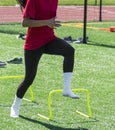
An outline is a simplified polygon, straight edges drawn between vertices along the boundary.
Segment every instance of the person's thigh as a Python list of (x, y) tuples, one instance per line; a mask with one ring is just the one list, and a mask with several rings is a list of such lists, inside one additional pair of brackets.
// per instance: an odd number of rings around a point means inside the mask
[(69, 52), (73, 51), (73, 47), (63, 40), (59, 38), (57, 38), (53, 40), (45, 46), (45, 53), (48, 54), (57, 55), (61, 55), (65, 56), (69, 54)]
[(26, 77), (34, 77), (36, 75), (37, 67), (38, 64), (41, 57), (43, 53), (43, 50), (41, 49), (35, 49), (37, 50), (29, 51), (25, 51), (25, 65)]

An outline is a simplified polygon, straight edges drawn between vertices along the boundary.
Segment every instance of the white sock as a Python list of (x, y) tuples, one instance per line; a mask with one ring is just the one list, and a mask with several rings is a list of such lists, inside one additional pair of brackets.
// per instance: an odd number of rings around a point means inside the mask
[(71, 87), (70, 89), (72, 78), (72, 72), (67, 72), (65, 73), (64, 74), (64, 83), (63, 96), (67, 96), (71, 98), (74, 98), (79, 99), (80, 97), (76, 95), (72, 92)]
[(14, 101), (12, 105), (12, 107), (19, 108), (22, 100), (23, 99), (19, 98), (15, 95), (15, 97)]
[(13, 103), (11, 107), (11, 111), (10, 116), (13, 117), (19, 117), (19, 112), (20, 106), (22, 99), (17, 97), (16, 95)]

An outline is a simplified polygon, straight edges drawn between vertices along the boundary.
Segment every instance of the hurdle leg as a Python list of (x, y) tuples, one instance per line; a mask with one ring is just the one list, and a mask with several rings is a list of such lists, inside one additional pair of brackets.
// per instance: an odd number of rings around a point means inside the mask
[(32, 86), (30, 86), (29, 89), (31, 99), (23, 98), (25, 100), (30, 102), (34, 102), (35, 100), (33, 92)]
[(58, 90), (54, 90), (50, 91), (49, 95), (48, 96), (48, 106), (49, 116), (48, 117), (41, 114), (37, 114), (38, 116), (47, 120), (52, 120), (53, 116), (52, 115), (52, 108), (51, 104), (52, 96), (54, 93), (59, 93), (63, 91), (64, 90), (60, 89)]
[(74, 89), (71, 91), (78, 92), (82, 92), (86, 94), (86, 100), (87, 110), (88, 114), (84, 114), (84, 113), (77, 110), (76, 111), (77, 113), (85, 117), (91, 118), (92, 116), (92, 114), (90, 102), (90, 94), (88, 90), (86, 89)]

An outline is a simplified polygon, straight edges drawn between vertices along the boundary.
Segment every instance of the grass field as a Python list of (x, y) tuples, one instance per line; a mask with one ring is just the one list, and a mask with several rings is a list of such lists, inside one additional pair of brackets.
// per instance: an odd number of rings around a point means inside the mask
[[(39, 70), (37, 74), (36, 78), (33, 84), (33, 89), (36, 103), (28, 102), (23, 100), (20, 113), (21, 117), (17, 119), (13, 119), (9, 117), (10, 111), (10, 107), (13, 101), (16, 89), (18, 85), (22, 79), (12, 79), (0, 80), (0, 130), (63, 130), (115, 130), (115, 101), (114, 103), (115, 95), (115, 39), (115, 34), (108, 31), (99, 30), (99, 28), (108, 28), (113, 25), (115, 25), (115, 22), (102, 22), (98, 23), (88, 23), (88, 27), (87, 34), (89, 38), (89, 42), (86, 44), (70, 44), (76, 49), (75, 58), (75, 66), (73, 76), (72, 84), (72, 88), (84, 88), (90, 90), (91, 100), (91, 107), (93, 115), (91, 119), (86, 118), (79, 115), (75, 113), (76, 109), (83, 111), (83, 112), (87, 114), (85, 102), (85, 98), (84, 94), (80, 93), (81, 99), (79, 100), (74, 100), (67, 98), (61, 96), (61, 93), (54, 95), (52, 103), (53, 109), (53, 119), (56, 121), (49, 121), (39, 118), (37, 115), (38, 112), (45, 115), (48, 115), (47, 102), (47, 97), (49, 92), (54, 89), (59, 89), (63, 88), (63, 81), (62, 64), (63, 58), (58, 56), (43, 55), (39, 65)], [(26, 32), (26, 29), (22, 28), (20, 24), (0, 24), (0, 60), (5, 61), (13, 58), (18, 56), (23, 58), (23, 45), (24, 41), (16, 38), (17, 34)], [(64, 24), (63, 26), (55, 30), (58, 37), (62, 38), (71, 35), (73, 39), (80, 37), (82, 37), (83, 29), (75, 26), (77, 25), (74, 22), (70, 27)], [(24, 64), (7, 64), (6, 68), (0, 68), (0, 76), (17, 75), (24, 75)], [(30, 98), (28, 91), (25, 97)]]
[[(59, 0), (59, 4), (62, 5), (83, 5), (84, 4), (84, 0)], [(16, 4), (16, 0), (0, 0), (0, 5), (15, 5)], [(108, 0), (110, 1), (104, 0), (102, 0), (103, 5), (113, 5), (111, 6), (115, 5), (115, 1), (113, 0)], [(100, 1), (101, 0), (88, 0), (88, 4), (91, 5), (99, 5)]]

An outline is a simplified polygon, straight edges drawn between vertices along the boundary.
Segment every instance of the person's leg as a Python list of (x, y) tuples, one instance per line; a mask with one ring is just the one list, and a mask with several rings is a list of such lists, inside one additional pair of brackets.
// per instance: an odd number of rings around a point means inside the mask
[(42, 51), (44, 50), (40, 49), (36, 49), (38, 50), (30, 51), (25, 51), (25, 77), (23, 81), (19, 86), (17, 90), (17, 93), (16, 93), (14, 101), (12, 105), (11, 110), (10, 116), (13, 117), (18, 117), (19, 115), (19, 110), (22, 98), (24, 97), (24, 95), (31, 84), (32, 84), (36, 74), (37, 70), (37, 66), (41, 56), (43, 52)]
[(72, 76), (74, 64), (74, 53), (75, 51), (73, 47), (63, 40), (58, 38), (56, 38), (56, 39), (52, 41), (48, 44), (45, 47), (45, 53), (48, 54), (56, 55), (60, 55), (64, 57), (63, 66), (64, 79), (64, 83), (63, 96), (67, 96), (72, 98), (76, 98), (79, 99), (79, 96), (76, 95), (72, 92), (71, 87)]

